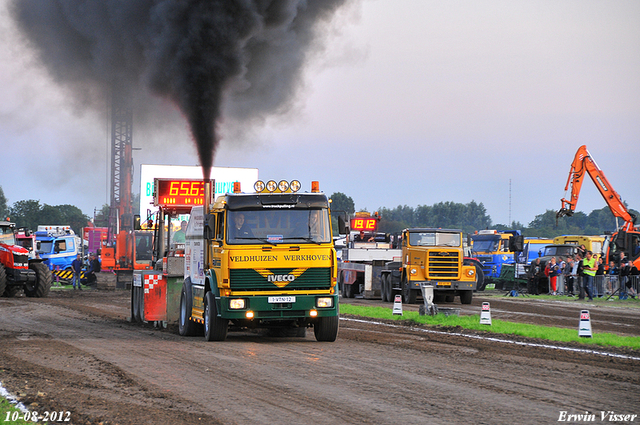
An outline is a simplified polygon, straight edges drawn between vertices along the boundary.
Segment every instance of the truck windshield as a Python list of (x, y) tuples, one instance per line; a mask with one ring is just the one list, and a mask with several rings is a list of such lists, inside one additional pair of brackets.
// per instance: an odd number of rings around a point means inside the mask
[(11, 227), (7, 227), (4, 226), (0, 227), (0, 243), (6, 244), (9, 245), (15, 245), (15, 238), (13, 230)]
[(38, 250), (36, 251), (39, 253), (52, 253), (53, 241), (40, 241)]
[(498, 251), (498, 240), (473, 240), (472, 251), (478, 253), (490, 253)]
[(153, 233), (149, 232), (142, 233), (137, 231), (135, 235), (136, 243), (136, 261), (152, 261), (152, 249)]
[(461, 238), (460, 234), (454, 233), (425, 232), (424, 232), (411, 232), (409, 235), (409, 244), (412, 246), (453, 246), (457, 247), (461, 245)]
[(573, 248), (571, 247), (562, 246), (558, 247), (554, 246), (550, 246), (545, 249), (544, 255), (547, 256), (572, 256), (573, 254)]
[(227, 244), (262, 244), (267, 243), (271, 244), (286, 243), (328, 243), (332, 241), (330, 230), (328, 209), (310, 209), (309, 210), (297, 209), (284, 210), (278, 209), (269, 210), (265, 209), (257, 210), (228, 211)]

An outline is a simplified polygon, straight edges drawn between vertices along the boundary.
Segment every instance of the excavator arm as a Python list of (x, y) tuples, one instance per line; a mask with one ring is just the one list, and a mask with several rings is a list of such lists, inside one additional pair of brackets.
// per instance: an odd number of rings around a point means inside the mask
[(618, 193), (614, 190), (602, 171), (597, 165), (586, 148), (586, 145), (582, 145), (577, 151), (570, 170), (565, 190), (565, 195), (571, 185), (571, 194), (569, 199), (561, 198), (562, 205), (561, 209), (557, 212), (556, 217), (572, 216), (575, 211), (583, 181), (585, 174), (589, 175), (610, 209), (614, 216), (618, 217), (625, 221), (623, 225), (623, 230), (633, 230), (636, 217), (627, 210)]

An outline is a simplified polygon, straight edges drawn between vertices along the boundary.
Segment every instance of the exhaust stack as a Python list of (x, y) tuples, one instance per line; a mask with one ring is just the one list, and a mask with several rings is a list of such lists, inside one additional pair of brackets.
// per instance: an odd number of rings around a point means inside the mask
[[(215, 185), (214, 181), (208, 179), (204, 181), (204, 216), (206, 221), (209, 214), (211, 200), (212, 198), (212, 181)], [(210, 255), (209, 252), (209, 245), (208, 240), (205, 240), (204, 259), (204, 263), (208, 268)]]

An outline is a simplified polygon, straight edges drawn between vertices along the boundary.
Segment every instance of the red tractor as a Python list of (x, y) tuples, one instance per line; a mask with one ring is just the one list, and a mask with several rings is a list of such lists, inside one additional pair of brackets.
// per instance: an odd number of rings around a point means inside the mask
[(15, 224), (1, 220), (0, 225), (0, 295), (7, 297), (12, 297), (23, 288), (27, 297), (45, 297), (48, 295), (52, 281), (52, 276), (50, 271), (40, 258), (29, 259), (29, 251), (25, 248), (16, 244), (15, 233)]

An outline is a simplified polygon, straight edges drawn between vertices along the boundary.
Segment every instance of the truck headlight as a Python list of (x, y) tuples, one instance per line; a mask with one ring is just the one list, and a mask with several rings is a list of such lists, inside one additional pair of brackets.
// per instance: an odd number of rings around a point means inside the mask
[(229, 302), (229, 308), (234, 310), (237, 309), (242, 309), (246, 308), (246, 304), (245, 299), (231, 299)]
[(470, 277), (474, 275), (475, 274), (475, 270), (473, 269), (468, 269), (467, 271), (467, 275)]
[(415, 275), (417, 273), (417, 269), (413, 268), (410, 270), (410, 274), (413, 275)]
[(319, 308), (329, 308), (333, 307), (333, 298), (331, 297), (320, 297), (316, 299), (316, 307)]

